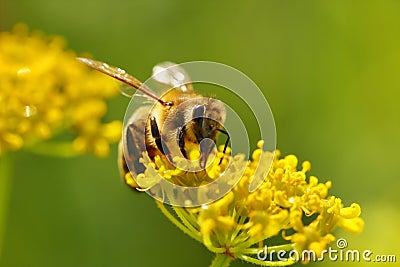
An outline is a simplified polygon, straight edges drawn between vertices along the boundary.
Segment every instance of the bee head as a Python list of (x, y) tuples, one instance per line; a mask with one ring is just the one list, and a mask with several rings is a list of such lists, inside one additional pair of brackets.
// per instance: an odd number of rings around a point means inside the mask
[(197, 141), (199, 142), (205, 138), (209, 138), (215, 140), (217, 132), (217, 130), (223, 128), (222, 124), (225, 119), (225, 109), (221, 102), (211, 99), (207, 103), (201, 104), (196, 104), (193, 108), (192, 114), (193, 126)]
[[(175, 123), (173, 128), (178, 130), (175, 133), (177, 144), (182, 156), (187, 158), (186, 144), (189, 143), (198, 144), (200, 149), (200, 165), (203, 169), (209, 156), (212, 152), (216, 145), (217, 136), (219, 132), (224, 132), (227, 136), (227, 132), (223, 128), (226, 113), (224, 104), (218, 100), (204, 97), (198, 97), (184, 102), (177, 106), (173, 113), (171, 114), (171, 123)], [(179, 155), (177, 150), (174, 149), (176, 155)], [(183, 119), (179, 120), (179, 118), (183, 115)], [(166, 123), (170, 122), (166, 119)]]

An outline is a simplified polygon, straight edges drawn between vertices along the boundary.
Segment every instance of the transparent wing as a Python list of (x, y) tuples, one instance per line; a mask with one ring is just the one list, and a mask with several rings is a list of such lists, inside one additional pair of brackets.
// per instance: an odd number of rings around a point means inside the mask
[[(84, 58), (76, 58), (80, 61), (90, 67), (96, 70), (114, 78), (130, 86), (131, 87), (122, 87), (121, 91), (123, 95), (130, 97), (134, 95), (137, 90), (141, 91), (142, 93), (155, 100), (163, 104), (165, 103), (146, 86), (140, 81), (127, 73), (124, 70), (117, 67), (111, 66), (106, 63), (90, 59)], [(133, 90), (132, 87), (136, 89), (136, 90)]]
[(129, 170), (134, 178), (140, 173), (143, 173), (145, 170), (145, 166), (139, 161), (146, 149), (145, 138), (146, 130), (146, 124), (149, 114), (151, 110), (151, 106), (143, 106), (136, 109), (133, 113), (129, 118), (125, 118), (125, 124), (124, 131), (122, 139), (122, 152), (120, 149), (120, 158), (125, 160), (121, 162), (127, 167), (127, 170), (124, 167), (123, 175), (128, 170)]
[(136, 98), (140, 98), (144, 105), (145, 104), (149, 104), (154, 103), (154, 99), (145, 94), (140, 91), (138, 91), (132, 87), (127, 85), (123, 85), (120, 89), (120, 93), (125, 96), (129, 98), (135, 97)]
[[(142, 91), (135, 88), (129, 85), (125, 84), (123, 84), (120, 88), (120, 93), (125, 96), (129, 98), (136, 97), (142, 98), (142, 102), (143, 101), (147, 103), (154, 103), (154, 98), (149, 96), (149, 95), (142, 92)], [(151, 90), (150, 92), (154, 94), (154, 95), (158, 95)]]
[(153, 67), (153, 74), (152, 78), (159, 83), (163, 85), (167, 89), (176, 88), (180, 88), (184, 92), (188, 92), (193, 91), (193, 86), (192, 88), (191, 80), (187, 72), (183, 68), (176, 64), (171, 62), (162, 62)]

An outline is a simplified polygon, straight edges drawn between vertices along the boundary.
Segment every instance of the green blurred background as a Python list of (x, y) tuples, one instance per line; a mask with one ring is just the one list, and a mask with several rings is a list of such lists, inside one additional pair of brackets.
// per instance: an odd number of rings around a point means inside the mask
[[(78, 53), (89, 52), (97, 58), (122, 67), (143, 80), (149, 76), (153, 65), (166, 60), (181, 62), (196, 60), (210, 60), (228, 64), (246, 73), (264, 91), (275, 117), (277, 130), (277, 143), (283, 154), (294, 153), (302, 160), (310, 160), (313, 167), (311, 173), (324, 180), (333, 180), (332, 194), (342, 197), (346, 205), (356, 202), (361, 204), (366, 225), (363, 235), (353, 236), (339, 231), (338, 236), (347, 238), (350, 249), (370, 249), (376, 254), (397, 254), (400, 234), (399, 168), (400, 128), (400, 1), (204, 1), (197, 3), (186, 1), (137, 1), (119, 0), (111, 1), (7, 0), (0, 2), (0, 31), (9, 30), (16, 22), (24, 22), (32, 29), (39, 29), (48, 34), (63, 35), (68, 41), (69, 47)], [(105, 160), (87, 156), (71, 159), (57, 159), (20, 153), (17, 161), (7, 222), (4, 256), (0, 263), (2, 267), (94, 266), (208, 266), (213, 256), (200, 244), (184, 235), (158, 211), (153, 199), (144, 194), (137, 194), (125, 187), (119, 178), (116, 160), (118, 147), (114, 146), (111, 155)], [(110, 102), (108, 119), (122, 119), (129, 100), (122, 96)], [(241, 261), (235, 261), (231, 266), (246, 266)], [(345, 265), (327, 262), (323, 265)], [(388, 263), (381, 266), (397, 265)]]

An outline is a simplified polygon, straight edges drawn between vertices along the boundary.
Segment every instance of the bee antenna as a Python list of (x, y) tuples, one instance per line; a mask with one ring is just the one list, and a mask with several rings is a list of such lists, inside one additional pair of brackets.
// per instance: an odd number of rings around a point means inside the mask
[[(230, 140), (230, 136), (228, 132), (222, 129), (217, 128), (216, 130), (227, 136), (227, 138), (224, 145), (223, 154), (225, 154), (226, 150)], [(221, 164), (224, 157), (223, 156), (220, 160), (219, 165)]]

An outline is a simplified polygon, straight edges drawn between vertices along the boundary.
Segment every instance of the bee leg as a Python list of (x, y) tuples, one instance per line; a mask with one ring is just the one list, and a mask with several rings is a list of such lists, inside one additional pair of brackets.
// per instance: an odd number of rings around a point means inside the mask
[[(230, 140), (230, 136), (228, 132), (222, 129), (215, 129), (218, 131), (225, 135), (226, 135), (227, 138), (224, 145), (223, 154), (225, 154), (226, 150)], [(219, 166), (222, 163), (223, 157), (220, 159)]]
[(164, 144), (163, 144), (157, 123), (155, 117), (151, 117), (150, 122), (151, 126), (151, 130), (152, 136), (155, 140), (157, 147), (160, 151), (163, 154), (171, 161), (172, 161), (169, 151), (166, 145)]
[(208, 157), (211, 153), (214, 146), (212, 145), (214, 144), (209, 144), (207, 141), (206, 143), (202, 143), (200, 146), (200, 167), (203, 169), (205, 169)]
[(187, 158), (187, 154), (184, 148), (185, 147), (185, 143), (184, 136), (186, 132), (185, 128), (179, 127), (177, 133), (177, 138), (180, 150), (182, 154), (185, 158)]

